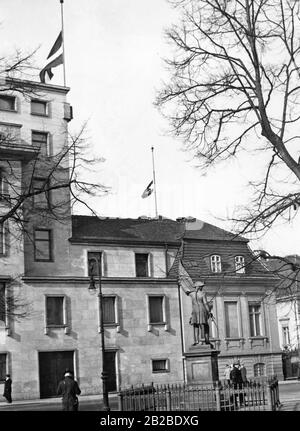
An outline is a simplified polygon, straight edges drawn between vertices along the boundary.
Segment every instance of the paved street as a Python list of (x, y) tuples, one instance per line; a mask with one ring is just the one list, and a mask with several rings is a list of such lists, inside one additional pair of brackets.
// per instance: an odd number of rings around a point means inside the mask
[[(39, 400), (32, 400), (24, 402), (22, 401), (16, 401), (11, 404), (8, 404), (4, 402), (0, 402), (0, 411), (61, 411), (61, 402), (59, 398), (51, 398), (53, 399)], [(280, 400), (282, 404), (281, 411), (300, 411), (300, 381), (279, 382)], [(80, 404), (79, 411), (102, 411), (102, 397), (97, 395), (98, 396), (80, 396)], [(112, 411), (118, 410), (118, 397), (115, 395), (111, 395), (109, 401), (110, 407)]]

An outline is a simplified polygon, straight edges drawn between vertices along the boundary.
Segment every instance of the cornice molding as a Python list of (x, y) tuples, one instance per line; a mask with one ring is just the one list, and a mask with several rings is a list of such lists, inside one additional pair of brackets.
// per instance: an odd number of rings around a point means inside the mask
[[(177, 280), (168, 278), (136, 278), (102, 277), (101, 281), (103, 285), (108, 284), (140, 284), (174, 284), (177, 289)], [(43, 277), (28, 277), (26, 276), (21, 279), (25, 282), (35, 284), (41, 283), (50, 284), (66, 283), (67, 284), (89, 284), (91, 278), (87, 277), (73, 277), (69, 276)], [(97, 283), (98, 279), (97, 277), (94, 277), (95, 282)]]
[(89, 238), (76, 238), (72, 237), (68, 239), (71, 244), (82, 245), (93, 245), (97, 244), (98, 246), (105, 245), (110, 245), (110, 244), (115, 246), (116, 244), (123, 247), (128, 246), (139, 246), (145, 248), (149, 246), (157, 246), (161, 247), (170, 246), (179, 247), (181, 242), (164, 241), (166, 242), (160, 241), (153, 241), (135, 240), (111, 239)]

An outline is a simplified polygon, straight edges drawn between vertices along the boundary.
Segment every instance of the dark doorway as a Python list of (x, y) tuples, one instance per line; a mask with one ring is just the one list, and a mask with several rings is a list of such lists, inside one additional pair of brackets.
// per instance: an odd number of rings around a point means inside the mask
[(57, 351), (53, 352), (39, 352), (39, 366), (40, 388), (40, 398), (48, 398), (57, 396), (57, 387), (59, 382), (63, 377), (65, 369), (68, 368), (74, 370), (73, 362), (74, 352), (72, 351)]
[(112, 392), (117, 390), (116, 373), (116, 352), (114, 352), (108, 351), (104, 353), (104, 371), (106, 372), (108, 376), (107, 383), (107, 390), (108, 392)]

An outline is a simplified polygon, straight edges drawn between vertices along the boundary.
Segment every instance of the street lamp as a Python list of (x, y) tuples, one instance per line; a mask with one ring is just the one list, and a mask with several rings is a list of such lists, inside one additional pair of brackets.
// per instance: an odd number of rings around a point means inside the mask
[(99, 289), (98, 294), (100, 309), (100, 325), (101, 343), (102, 365), (102, 373), (101, 373), (103, 393), (103, 409), (106, 411), (110, 411), (108, 394), (107, 387), (107, 377), (108, 379), (107, 373), (104, 369), (105, 351), (105, 339), (104, 335), (103, 312), (103, 300), (101, 280), (101, 264), (98, 259), (94, 258), (90, 258), (89, 261), (90, 274), (90, 278), (89, 291), (94, 293), (96, 290), (95, 282), (93, 274), (94, 264), (96, 264), (97, 272), (99, 283)]

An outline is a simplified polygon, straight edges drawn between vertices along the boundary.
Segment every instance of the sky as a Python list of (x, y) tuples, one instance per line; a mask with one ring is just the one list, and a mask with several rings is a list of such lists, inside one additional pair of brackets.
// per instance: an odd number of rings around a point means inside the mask
[[(140, 195), (152, 179), (152, 146), (155, 167), (158, 214), (174, 219), (191, 216), (228, 230), (233, 227), (229, 219), (237, 205), (245, 204), (250, 197), (246, 184), (252, 179), (253, 169), (260, 169), (256, 157), (249, 155), (225, 164), (220, 165), (205, 174), (198, 166), (192, 155), (182, 151), (182, 143), (168, 133), (168, 124), (154, 105), (156, 94), (168, 77), (163, 58), (170, 56), (170, 48), (163, 33), (177, 19), (177, 14), (165, 0), (64, 0), (64, 22), (66, 85), (71, 88), (67, 99), (73, 107), (74, 118), (70, 124), (71, 131), (76, 132), (87, 122), (87, 133), (93, 154), (104, 159), (91, 177), (111, 188), (110, 192), (89, 202), (100, 216), (130, 218), (144, 216), (155, 217), (154, 194), (143, 200)], [(26, 53), (38, 48), (35, 58), (37, 69), (43, 67), (47, 56), (61, 28), (61, 9), (59, 0), (0, 0), (0, 25), (1, 55), (9, 55), (16, 47)], [(291, 224), (280, 224), (260, 239), (252, 238), (249, 246), (253, 249), (264, 249), (275, 255), (300, 254), (299, 245), (300, 219), (299, 214)], [(63, 85), (62, 66), (53, 69), (54, 75), (51, 84)], [(85, 209), (79, 208), (80, 213), (87, 213)]]

